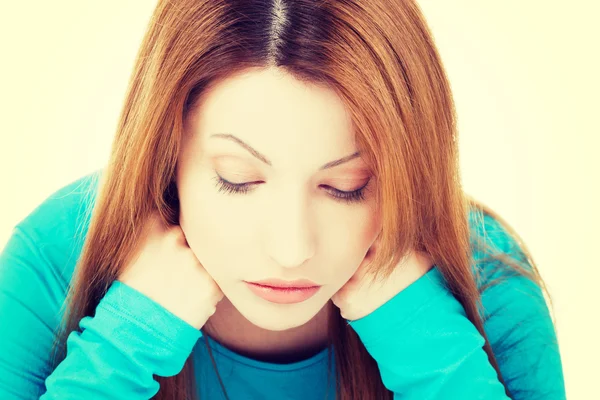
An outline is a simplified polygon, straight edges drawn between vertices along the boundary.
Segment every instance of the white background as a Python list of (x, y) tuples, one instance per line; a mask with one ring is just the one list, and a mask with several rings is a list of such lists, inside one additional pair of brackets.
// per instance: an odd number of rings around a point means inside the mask
[[(598, 122), (600, 83), (598, 2), (590, 0), (542, 1), (420, 0), (421, 5), (434, 34), (453, 87), (459, 118), (462, 174), (466, 191), (499, 212), (521, 234), (537, 262), (551, 292), (569, 399), (596, 398), (599, 345), (598, 244), (600, 163), (598, 159), (600, 126)], [(0, 202), (0, 248), (6, 242), (13, 226), (56, 189), (104, 165), (107, 158), (134, 58), (156, 1), (111, 0), (95, 1), (66, 0), (22, 2), (4, 0), (0, 20), (0, 46), (3, 55), (0, 64)]]

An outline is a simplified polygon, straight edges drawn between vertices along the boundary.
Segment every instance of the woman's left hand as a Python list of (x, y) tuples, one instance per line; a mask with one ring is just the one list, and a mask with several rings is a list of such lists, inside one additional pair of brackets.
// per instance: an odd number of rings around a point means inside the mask
[(341, 316), (347, 320), (353, 321), (361, 318), (371, 313), (384, 304), (404, 289), (424, 275), (431, 269), (434, 264), (432, 260), (427, 254), (415, 251), (411, 251), (407, 259), (402, 263), (396, 266), (392, 274), (382, 283), (373, 283), (371, 286), (372, 279), (365, 275), (365, 270), (363, 266), (359, 268), (348, 282), (332, 297), (332, 301), (340, 310)]

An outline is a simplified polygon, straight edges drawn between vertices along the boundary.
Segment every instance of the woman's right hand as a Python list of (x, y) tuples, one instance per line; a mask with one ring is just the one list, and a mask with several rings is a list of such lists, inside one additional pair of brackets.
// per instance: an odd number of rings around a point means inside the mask
[(117, 279), (142, 293), (164, 307), (169, 311), (199, 330), (215, 312), (217, 303), (223, 299), (224, 295), (220, 288), (200, 263), (190, 248), (180, 225), (172, 225), (168, 226), (162, 223), (156, 211), (147, 220), (142, 232), (142, 237), (137, 250), (130, 261), (121, 272)]

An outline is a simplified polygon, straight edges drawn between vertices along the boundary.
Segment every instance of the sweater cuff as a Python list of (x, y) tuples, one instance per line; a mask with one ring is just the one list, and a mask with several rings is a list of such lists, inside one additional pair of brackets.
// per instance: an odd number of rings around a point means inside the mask
[(371, 313), (359, 319), (351, 321), (347, 320), (350, 326), (359, 333), (362, 340), (367, 342), (376, 341), (381, 335), (382, 330), (393, 326), (395, 329), (408, 324), (418, 315), (422, 309), (437, 298), (448, 293), (445, 280), (435, 264), (428, 272)]
[[(137, 329), (160, 342), (164, 346), (171, 349), (185, 360), (191, 353), (196, 342), (202, 335), (201, 331), (192, 326), (147, 296), (123, 282), (115, 280), (111, 285), (103, 298), (98, 305), (94, 320), (100, 319), (110, 324), (116, 317), (134, 324)], [(116, 328), (121, 327), (113, 322)]]

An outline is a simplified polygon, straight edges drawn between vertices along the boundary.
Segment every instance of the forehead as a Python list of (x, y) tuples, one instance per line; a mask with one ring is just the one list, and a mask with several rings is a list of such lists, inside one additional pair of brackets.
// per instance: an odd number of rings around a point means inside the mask
[(317, 159), (322, 152), (322, 159), (330, 160), (333, 155), (347, 155), (356, 150), (351, 118), (342, 101), (332, 89), (320, 86), (306, 84), (279, 69), (271, 68), (262, 70), (255, 70), (231, 77), (218, 83), (203, 95), (192, 117), (192, 129), (194, 135), (199, 135), (204, 145), (210, 135), (216, 133), (228, 133), (236, 135), (252, 145), (269, 153), (269, 148), (278, 153), (289, 151), (301, 154), (311, 153)]

